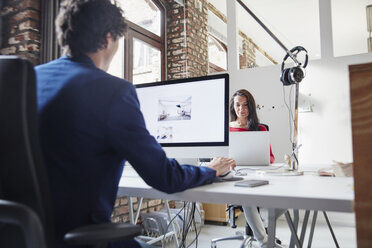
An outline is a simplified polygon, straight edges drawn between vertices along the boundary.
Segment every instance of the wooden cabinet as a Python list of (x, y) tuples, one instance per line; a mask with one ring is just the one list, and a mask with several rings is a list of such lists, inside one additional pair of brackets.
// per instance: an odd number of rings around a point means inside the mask
[(228, 212), (226, 211), (227, 205), (228, 204), (219, 204), (203, 203), (203, 208), (206, 222), (207, 221), (212, 221), (226, 223), (228, 220)]
[(351, 105), (352, 127), (353, 153), (354, 161), (353, 168), (355, 192), (355, 208), (356, 216), (357, 238), (357, 243), (358, 247), (372, 247), (372, 227), (371, 223), (372, 213), (372, 193), (371, 186), (372, 164), (372, 63), (356, 65), (349, 66), (350, 82), (350, 95)]
[[(228, 206), (227, 204), (219, 204), (203, 203), (204, 216), (206, 221), (219, 222), (225, 224), (228, 222), (228, 213), (226, 210)], [(235, 213), (236, 218), (238, 216), (242, 213), (240, 210), (236, 210)]]

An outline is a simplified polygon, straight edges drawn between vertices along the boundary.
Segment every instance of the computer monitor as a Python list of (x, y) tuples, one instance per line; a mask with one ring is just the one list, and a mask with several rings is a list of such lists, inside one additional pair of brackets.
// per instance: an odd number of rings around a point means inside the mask
[(229, 77), (227, 73), (207, 76), (173, 80), (141, 84), (136, 85), (141, 110), (144, 116), (147, 129), (163, 147), (168, 157), (177, 159), (204, 158), (211, 158), (217, 156), (227, 156), (229, 137), (228, 125)]

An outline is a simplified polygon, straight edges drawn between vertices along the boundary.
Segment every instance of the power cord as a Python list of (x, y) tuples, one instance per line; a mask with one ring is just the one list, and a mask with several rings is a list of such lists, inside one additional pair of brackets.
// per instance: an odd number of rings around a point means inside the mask
[[(177, 217), (178, 217), (183, 221), (183, 225), (182, 230), (180, 243), (178, 248), (187, 248), (191, 246), (191, 245), (195, 243), (197, 248), (198, 242), (198, 238), (202, 228), (201, 224), (199, 230), (197, 228), (195, 217), (195, 212), (198, 212), (201, 220), (201, 215), (200, 211), (196, 208), (196, 203), (194, 202), (184, 202), (183, 206), (170, 221), (167, 226), (165, 233), (167, 233), (170, 226)], [(186, 244), (186, 240), (187, 236), (190, 231), (190, 229), (193, 225), (195, 229), (195, 238), (189, 243), (191, 244)], [(180, 215), (183, 210), (183, 216)], [(162, 244), (165, 237), (164, 235), (162, 242)]]

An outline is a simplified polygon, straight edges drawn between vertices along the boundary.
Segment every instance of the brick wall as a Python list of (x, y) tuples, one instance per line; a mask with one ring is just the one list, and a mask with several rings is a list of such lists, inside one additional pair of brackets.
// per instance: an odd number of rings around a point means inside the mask
[(243, 54), (240, 54), (239, 57), (240, 65), (240, 69), (243, 69), (255, 67), (257, 66), (255, 62), (256, 61), (255, 52), (255, 48), (253, 44), (248, 40), (247, 39), (243, 39), (243, 43), (242, 46), (243, 50)]
[(4, 0), (1, 11), (2, 21), (2, 34), (1, 54), (6, 55), (16, 55), (27, 58), (35, 65), (39, 63), (40, 51), (40, 5), (39, 0)]
[[(113, 222), (128, 222), (129, 220), (129, 215), (128, 198), (126, 197), (121, 197), (116, 199), (114, 211), (111, 218)], [(158, 211), (164, 207), (164, 203), (162, 200), (156, 199), (144, 199), (141, 206), (141, 213), (146, 213), (154, 211)], [(133, 204), (133, 208), (136, 212), (138, 208), (138, 202), (139, 204), (138, 198), (134, 197), (131, 197), (131, 199)], [(135, 218), (135, 214), (134, 212), (134, 217), (132, 218)]]
[[(168, 74), (168, 79), (172, 79), (208, 75), (208, 19), (207, 4), (206, 0), (185, 0), (185, 8), (176, 3), (172, 0), (168, 0), (167, 23), (167, 62), (168, 66), (167, 70)], [(186, 43), (185, 40), (185, 35), (184, 22), (186, 19)]]

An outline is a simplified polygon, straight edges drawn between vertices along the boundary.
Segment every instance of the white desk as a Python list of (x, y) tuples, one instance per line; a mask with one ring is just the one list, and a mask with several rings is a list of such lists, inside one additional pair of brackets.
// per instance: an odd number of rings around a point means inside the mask
[[(157, 199), (164, 199), (190, 201), (214, 203), (223, 203), (258, 206), (271, 209), (295, 209), (318, 210), (345, 212), (353, 212), (353, 203), (354, 199), (353, 184), (353, 179), (344, 177), (320, 177), (312, 173), (306, 173), (302, 176), (273, 176), (266, 175), (248, 174), (245, 178), (257, 178), (269, 180), (269, 185), (252, 188), (240, 187), (235, 187), (233, 182), (225, 182), (212, 184), (198, 187), (174, 194), (166, 194), (150, 187), (138, 176), (132, 168), (126, 167), (119, 185), (118, 196), (133, 196)], [(270, 238), (269, 242), (274, 242)]]

